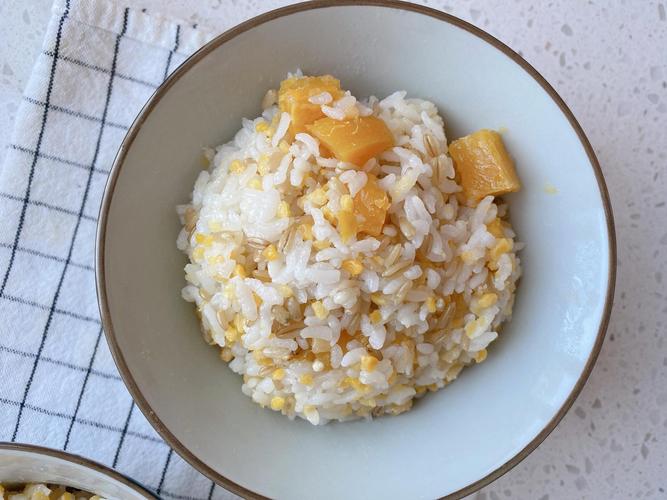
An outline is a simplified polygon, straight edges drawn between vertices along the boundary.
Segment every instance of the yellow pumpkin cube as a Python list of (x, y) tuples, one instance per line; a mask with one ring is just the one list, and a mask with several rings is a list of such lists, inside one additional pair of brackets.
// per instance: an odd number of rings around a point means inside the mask
[(366, 162), (394, 145), (394, 138), (384, 121), (374, 116), (367, 116), (344, 120), (337, 120), (330, 118), (322, 118), (307, 126), (307, 130), (339, 160), (352, 163), (362, 167)]
[(389, 199), (386, 192), (377, 184), (377, 178), (369, 173), (367, 182), (363, 188), (354, 196), (354, 211), (358, 216), (358, 231), (363, 232), (376, 237), (380, 235), (385, 222), (387, 211), (390, 205)]
[(478, 201), (489, 195), (495, 196), (518, 191), (520, 187), (520, 182), (515, 171), (514, 164), (505, 148), (500, 134), (491, 130), (482, 129), (474, 133), (456, 140), (449, 145), (449, 151), (461, 180), (461, 184), (464, 192), (468, 197)]
[(292, 135), (306, 131), (305, 126), (325, 116), (321, 110), (321, 105), (310, 103), (309, 98), (327, 91), (335, 101), (344, 94), (340, 87), (340, 81), (329, 75), (318, 76), (294, 77), (282, 80), (279, 91), (278, 102), (280, 111), (289, 113), (291, 118), (290, 131)]

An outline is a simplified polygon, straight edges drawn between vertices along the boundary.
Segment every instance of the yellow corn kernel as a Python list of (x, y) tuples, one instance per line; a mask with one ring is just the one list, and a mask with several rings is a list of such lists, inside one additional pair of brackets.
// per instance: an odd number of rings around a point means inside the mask
[(380, 292), (376, 292), (372, 294), (371, 294), (370, 298), (373, 303), (379, 306), (385, 305), (387, 301), (386, 300), (385, 296)]
[(284, 139), (279, 142), (278, 146), (281, 152), (286, 153), (289, 151), (289, 144)]
[(260, 175), (265, 175), (269, 170), (269, 163), (270, 157), (266, 154), (262, 154), (259, 158), (257, 165), (257, 170)]
[(498, 296), (494, 293), (488, 293), (480, 297), (478, 301), (478, 306), (481, 308), (486, 308), (492, 306), (497, 302), (498, 298)]
[(195, 240), (197, 243), (202, 245), (206, 247), (210, 246), (213, 242), (213, 237), (210, 235), (200, 233), (196, 233), (195, 236)]
[(371, 408), (373, 408), (377, 406), (375, 399), (371, 398), (367, 399), (360, 399), (359, 401), (361, 405)]
[(286, 218), (291, 216), (291, 212), (289, 204), (285, 201), (281, 201), (279, 204), (277, 211), (277, 216), (280, 218)]
[(352, 197), (348, 194), (343, 194), (340, 198), (340, 205), (342, 210), (350, 211), (350, 212), (354, 210), (354, 201)]
[(342, 268), (353, 276), (357, 276), (363, 272), (364, 268), (361, 262), (357, 259), (349, 259), (342, 262)]
[(331, 246), (331, 242), (328, 240), (318, 240), (313, 242), (313, 247), (318, 250), (322, 250), (327, 248)]
[(323, 188), (318, 188), (311, 192), (308, 196), (308, 200), (312, 202), (315, 206), (322, 206), (327, 203), (328, 199), (327, 194)]
[(431, 296), (425, 300), (426, 307), (429, 313), (435, 313), (437, 308), (436, 307), (436, 301), (435, 297)]
[(325, 319), (328, 315), (328, 311), (325, 307), (321, 301), (316, 301), (312, 302), (311, 306), (314, 312), (318, 319)]
[(505, 238), (498, 239), (496, 244), (489, 252), (490, 257), (492, 260), (496, 260), (503, 254), (508, 252), (512, 250), (513, 246), (512, 240)]
[(273, 380), (279, 381), (283, 380), (286, 374), (285, 370), (282, 368), (278, 368), (273, 372), (272, 376)]
[(247, 274), (245, 268), (240, 264), (236, 264), (233, 274), (242, 278), (246, 278)]
[(314, 381), (312, 374), (308, 373), (304, 373), (306, 374), (302, 374), (299, 378), (299, 382), (304, 385), (311, 385), (315, 382)]
[(230, 342), (236, 342), (240, 337), (238, 330), (233, 326), (229, 326), (225, 331), (224, 334), (226, 339)]
[(231, 361), (233, 357), (231, 349), (230, 349), (226, 347), (222, 349), (221, 348), (220, 357), (223, 361), (227, 362)]
[(369, 316), (370, 321), (374, 324), (379, 324), (382, 320), (382, 316), (379, 309), (374, 310)]
[(237, 174), (243, 172), (245, 169), (245, 163), (237, 159), (238, 160), (233, 160), (230, 165), (229, 170), (231, 173), (235, 173)]
[(192, 258), (195, 262), (199, 262), (203, 260), (204, 256), (205, 250), (203, 246), (197, 246), (193, 249), (192, 254)]
[(486, 359), (487, 355), (487, 351), (486, 349), (482, 349), (476, 353), (474, 358), (476, 362), (476, 363), (480, 363), (484, 361)]
[(331, 224), (335, 224), (336, 220), (336, 217), (333, 211), (332, 211), (327, 207), (326, 206), (322, 208), (322, 213), (326, 220)]
[(352, 236), (356, 236), (358, 229), (358, 224), (354, 212), (344, 211), (345, 210), (338, 212), (337, 217), (337, 227), (342, 238), (345, 242), (349, 240)]
[(375, 370), (376, 367), (379, 361), (375, 356), (369, 355), (367, 356), (362, 356), (361, 361), (361, 366), (362, 370), (369, 371), (369, 372)]
[(293, 296), (294, 294), (292, 288), (287, 285), (279, 285), (278, 290), (280, 294), (281, 294), (283, 298), (289, 298)]
[(258, 132), (265, 132), (269, 129), (269, 125), (266, 121), (262, 120), (255, 125), (255, 130)]
[(209, 220), (208, 225), (210, 231), (215, 232), (221, 232), (223, 228), (222, 224), (218, 221), (214, 220)]
[(273, 261), (277, 259), (279, 255), (275, 246), (276, 245), (270, 244), (262, 251), (262, 256), (268, 261)]
[(272, 410), (279, 411), (283, 409), (285, 405), (285, 399), (282, 397), (276, 396), (271, 399), (270, 406)]
[(248, 183), (248, 187), (249, 187), (256, 190), (261, 190), (262, 186), (261, 180), (257, 177), (253, 177)]
[(304, 224), (300, 224), (298, 228), (300, 232), (303, 239), (306, 240), (313, 240), (312, 225), (307, 223), (302, 223)]

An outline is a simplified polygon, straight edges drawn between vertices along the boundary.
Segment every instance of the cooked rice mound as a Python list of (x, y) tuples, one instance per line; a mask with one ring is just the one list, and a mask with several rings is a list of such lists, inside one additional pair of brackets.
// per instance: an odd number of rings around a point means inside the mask
[[(447, 146), (442, 119), (433, 103), (397, 92), (381, 100), (374, 97), (360, 103), (348, 92), (335, 101), (325, 94), (310, 99), (333, 119), (372, 115), (384, 121), (394, 137), (394, 146), (360, 167), (334, 159), (309, 132), (290, 133), (290, 114), (278, 110), (275, 91), (268, 91), (260, 118), (246, 120), (232, 141), (204, 153), (209, 167), (198, 175), (191, 203), (177, 208), (183, 225), (177, 247), (186, 253), (184, 300), (195, 303), (205, 340), (219, 349), (221, 358), (243, 378), (242, 391), (260, 405), (315, 424), (406, 412), (417, 398), (454, 380), (465, 366), (482, 362), (502, 323), (510, 317), (520, 268), (506, 206), (490, 195), (476, 202), (463, 195)], [(346, 230), (343, 220), (356, 210), (358, 197), (367, 188), (386, 193), (387, 215), (379, 235)]]

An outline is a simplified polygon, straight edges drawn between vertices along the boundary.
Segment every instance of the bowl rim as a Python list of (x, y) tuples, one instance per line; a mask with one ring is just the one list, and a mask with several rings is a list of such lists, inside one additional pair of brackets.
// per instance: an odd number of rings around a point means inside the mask
[(332, 7), (370, 6), (408, 11), (428, 16), (462, 29), (494, 47), (507, 56), (537, 82), (558, 107), (561, 113), (565, 116), (585, 151), (595, 175), (604, 211), (608, 238), (608, 272), (605, 302), (595, 341), (582, 372), (565, 401), (551, 419), (529, 443), (506, 462), (483, 477), (443, 497), (447, 499), (460, 498), (471, 494), (502, 476), (517, 465), (539, 446), (555, 428), (570, 408), (583, 388), (600, 353), (610, 318), (615, 288), (617, 260), (615, 226), (610, 198), (601, 168), (592, 146), (575, 116), (557, 92), (537, 70), (510, 47), (482, 29), (452, 15), (432, 8), (399, 0), (311, 0), (290, 5), (261, 14), (235, 26), (212, 39), (189, 57), (157, 88), (138, 114), (120, 145), (105, 186), (97, 224), (95, 272), (98, 301), (103, 328), (114, 360), (122, 378), (138, 407), (158, 433), (184, 460), (217, 484), (240, 496), (257, 499), (268, 498), (238, 484), (214, 470), (183, 445), (159, 418), (141, 392), (128, 367), (116, 339), (111, 318), (106, 290), (105, 263), (105, 243), (107, 219), (117, 180), (130, 147), (150, 113), (169, 89), (173, 85), (196, 64), (214, 50), (243, 33), (275, 19), (301, 12)]
[(0, 452), (5, 451), (10, 451), (23, 452), (52, 457), (93, 470), (106, 476), (130, 488), (137, 493), (148, 499), (157, 499), (157, 497), (145, 487), (135, 480), (117, 471), (97, 462), (82, 456), (61, 450), (32, 444), (12, 442), (0, 442)]

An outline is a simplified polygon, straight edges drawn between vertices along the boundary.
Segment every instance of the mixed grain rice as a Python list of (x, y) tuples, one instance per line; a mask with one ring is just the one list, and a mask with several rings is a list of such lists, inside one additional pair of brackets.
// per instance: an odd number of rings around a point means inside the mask
[[(321, 155), (316, 138), (300, 132), (290, 144), (285, 139), (291, 117), (277, 109), (275, 91), (267, 92), (261, 117), (244, 122), (232, 141), (205, 153), (210, 166), (198, 176), (190, 204), (177, 207), (183, 226), (177, 244), (190, 258), (185, 270), (187, 284), (181, 293), (186, 301), (195, 303), (206, 342), (221, 349), (221, 358), (243, 378), (242, 391), (260, 405), (315, 423), (401, 413), (411, 408), (414, 399), (454, 381), (464, 366), (482, 362), (503, 321), (510, 317), (520, 268), (506, 206), (489, 195), (478, 203), (468, 202), (461, 192), (447, 148), (442, 119), (433, 103), (397, 92), (381, 100), (372, 97), (361, 103), (348, 93), (335, 103), (327, 92), (311, 98), (327, 116), (337, 119), (372, 114), (384, 120), (393, 134), (396, 146), (359, 168)], [(370, 173), (376, 176), (392, 202), (380, 238), (360, 234), (344, 243), (334, 224), (336, 215), (365, 184)]]

